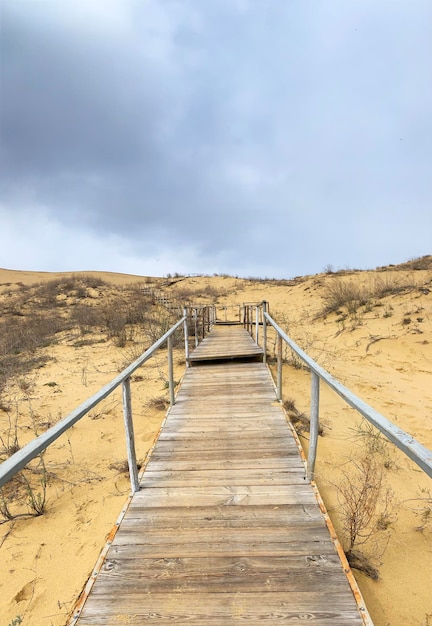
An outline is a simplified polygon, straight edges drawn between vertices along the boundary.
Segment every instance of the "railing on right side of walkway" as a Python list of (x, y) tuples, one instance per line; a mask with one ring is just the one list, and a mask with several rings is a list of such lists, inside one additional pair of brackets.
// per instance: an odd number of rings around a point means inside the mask
[(245, 304), (247, 311), (244, 315), (244, 324), (253, 337), (254, 333), (258, 344), (259, 338), (260, 319), (262, 319), (262, 343), (264, 350), (264, 363), (267, 358), (267, 343), (268, 325), (273, 328), (277, 336), (277, 360), (276, 391), (278, 400), (282, 400), (282, 346), (284, 342), (288, 345), (307, 367), (311, 374), (310, 417), (310, 437), (308, 454), (307, 475), (309, 480), (313, 480), (316, 459), (319, 427), (319, 413), (320, 381), (324, 382), (334, 391), (349, 405), (361, 414), (364, 418), (381, 432), (384, 436), (413, 461), (428, 475), (432, 478), (432, 451), (425, 447), (412, 436), (397, 426), (357, 396), (317, 363), (290, 338), (268, 313), (268, 303), (264, 301), (259, 304)]

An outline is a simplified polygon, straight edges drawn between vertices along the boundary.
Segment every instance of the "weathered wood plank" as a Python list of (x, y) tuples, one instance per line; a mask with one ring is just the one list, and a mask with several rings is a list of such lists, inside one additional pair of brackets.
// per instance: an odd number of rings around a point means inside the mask
[(264, 589), (274, 592), (306, 592), (312, 589), (316, 592), (325, 591), (330, 585), (334, 591), (344, 591), (345, 587), (338, 571), (340, 564), (335, 563), (333, 555), (321, 555), (313, 558), (296, 556), (292, 557), (257, 557), (237, 558), (232, 556), (211, 558), (141, 559), (123, 557), (122, 559), (108, 558), (99, 576), (106, 589), (116, 593), (120, 582), (123, 590), (133, 592), (139, 589), (146, 593), (224, 592), (233, 585), (241, 592), (260, 592)]
[(251, 470), (236, 470), (234, 474), (229, 469), (215, 470), (211, 471), (207, 469), (198, 470), (170, 471), (146, 471), (145, 478), (144, 488), (159, 487), (185, 487), (189, 485), (210, 486), (214, 486), (230, 484), (230, 486), (274, 485), (301, 484), (305, 482), (305, 474), (303, 466), (279, 471), (273, 469)]
[[(191, 460), (190, 455), (185, 459), (177, 459), (167, 456), (161, 455), (163, 460), (157, 460), (156, 456), (152, 458), (151, 469), (157, 471), (181, 471), (188, 470), (192, 471), (206, 469), (210, 470), (227, 469), (260, 469), (260, 468), (273, 470), (278, 469), (287, 469), (292, 468), (296, 471), (299, 467), (304, 470), (304, 465), (294, 449), (290, 455), (281, 454), (278, 456), (259, 458), (253, 453), (249, 455), (249, 458), (242, 457), (237, 459), (223, 459), (219, 457), (211, 459), (205, 456), (196, 458), (196, 454)], [(142, 481), (145, 484), (146, 475)]]
[[(149, 602), (143, 604), (143, 595), (139, 590), (125, 595), (103, 590), (95, 585), (92, 606), (87, 606), (79, 623), (86, 625), (110, 625), (123, 622), (135, 626), (142, 625), (143, 621), (152, 620), (160, 624), (180, 623), (185, 624), (207, 624), (224, 626), (241, 622), (251, 624), (306, 621), (314, 625), (345, 626), (349, 624), (359, 626), (363, 623), (352, 603), (338, 592), (273, 592), (269, 593), (265, 591), (250, 593), (235, 592), (213, 593), (194, 593), (170, 594), (154, 593), (148, 595)], [(103, 617), (108, 608), (110, 618)]]
[(286, 456), (294, 456), (298, 455), (298, 450), (294, 446), (291, 448), (275, 450), (270, 448), (254, 450), (248, 449), (242, 449), (238, 450), (226, 448), (225, 450), (195, 450), (191, 451), (185, 450), (178, 450), (175, 448), (170, 448), (163, 450), (157, 449), (153, 452), (152, 459), (158, 460), (186, 460), (202, 458), (206, 458), (210, 460), (220, 459), (222, 451), (225, 455), (226, 460), (231, 460), (232, 462), (249, 459), (258, 461), (265, 459), (282, 459)]
[[(212, 491), (204, 492), (198, 489), (194, 493), (190, 491), (186, 493), (182, 490), (172, 488), (168, 494), (162, 493), (160, 489), (148, 489), (145, 493), (145, 498), (141, 499), (142, 506), (155, 507), (161, 507), (169, 505), (178, 507), (199, 506), (235, 506), (239, 504), (253, 506), (271, 504), (275, 505), (288, 504), (313, 504), (315, 500), (313, 493), (298, 493), (295, 489), (290, 493), (280, 493), (276, 490), (272, 493), (265, 492), (261, 493), (254, 493), (248, 492), (244, 489), (238, 492), (214, 493)], [(144, 492), (137, 492), (141, 494)]]
[(139, 519), (143, 533), (146, 528), (170, 528), (179, 529), (183, 528), (198, 529), (205, 523), (207, 527), (220, 527), (226, 525), (230, 527), (245, 527), (250, 528), (259, 527), (306, 525), (310, 523), (319, 523), (324, 527), (325, 523), (320, 510), (315, 503), (311, 505), (302, 504), (282, 505), (277, 506), (271, 505), (258, 505), (254, 507), (237, 505), (229, 507), (223, 506), (178, 508), (169, 506), (152, 508), (144, 507), (134, 499), (129, 507), (127, 516), (124, 521), (131, 519)]

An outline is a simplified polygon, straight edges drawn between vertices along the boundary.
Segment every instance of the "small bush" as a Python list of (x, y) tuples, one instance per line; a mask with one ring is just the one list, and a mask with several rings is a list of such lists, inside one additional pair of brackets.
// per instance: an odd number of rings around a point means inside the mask
[[(383, 467), (374, 454), (367, 454), (359, 460), (351, 459), (349, 464), (342, 470), (342, 480), (336, 485), (340, 507), (339, 512), (342, 524), (344, 549), (351, 566), (361, 570), (374, 579), (378, 579), (378, 571), (372, 566), (369, 558), (357, 550), (359, 546), (366, 544), (374, 537), (386, 530), (396, 520), (393, 491), (385, 483)], [(372, 559), (377, 556), (376, 547)]]
[[(310, 433), (310, 419), (305, 413), (299, 412), (295, 405), (294, 399), (288, 399), (283, 402), (283, 406), (286, 412), (296, 431), (300, 436), (307, 432)], [(324, 431), (323, 427), (320, 423), (318, 429), (318, 434), (323, 437)]]
[(330, 283), (326, 287), (323, 294), (324, 306), (322, 313), (324, 315), (332, 312), (336, 312), (345, 307), (349, 313), (355, 313), (360, 306), (366, 304), (368, 299), (368, 295), (362, 286), (351, 281), (345, 281), (337, 278)]
[(164, 396), (157, 396), (159, 397), (154, 397), (149, 400), (146, 404), (147, 408), (152, 408), (161, 411), (166, 411), (169, 405), (169, 400)]

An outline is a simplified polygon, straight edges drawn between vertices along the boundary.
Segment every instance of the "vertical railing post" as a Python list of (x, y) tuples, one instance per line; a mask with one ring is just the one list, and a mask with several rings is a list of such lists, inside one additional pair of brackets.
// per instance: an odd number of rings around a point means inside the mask
[(184, 332), (185, 354), (186, 367), (189, 367), (189, 346), (188, 325), (188, 311), (186, 307), (184, 307), (183, 311), (184, 321), (183, 326)]
[(317, 449), (319, 426), (319, 402), (320, 380), (318, 375), (313, 371), (311, 371), (311, 391), (310, 424), (310, 435), (307, 470), (307, 477), (309, 481), (313, 480)]
[(279, 333), (277, 336), (277, 398), (280, 402), (282, 399), (282, 338)]
[(195, 343), (195, 347), (197, 347), (199, 342), (198, 337), (198, 328), (197, 309), (195, 308), (193, 309), (194, 323)]
[(171, 334), (168, 338), (167, 342), (168, 350), (168, 380), (169, 386), (170, 406), (174, 406), (175, 402), (174, 387), (173, 362), (173, 335)]
[(130, 378), (126, 378), (122, 384), (123, 409), (124, 419), (128, 462), (132, 493), (138, 492), (139, 488), (138, 473), (134, 437), (134, 433), (132, 415), (131, 397), (130, 382)]
[(264, 300), (262, 304), (263, 308), (263, 348), (264, 352), (263, 357), (263, 362), (266, 363), (267, 361), (266, 352), (267, 354), (267, 321), (265, 317), (265, 315), (267, 311), (267, 302), (265, 301)]
[(256, 323), (255, 334), (255, 340), (258, 345), (259, 341), (259, 306), (256, 306), (255, 325)]

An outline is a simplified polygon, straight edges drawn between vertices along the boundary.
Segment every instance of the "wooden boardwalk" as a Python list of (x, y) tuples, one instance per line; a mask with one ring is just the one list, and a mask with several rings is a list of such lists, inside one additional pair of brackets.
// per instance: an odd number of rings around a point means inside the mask
[[(78, 626), (126, 624), (136, 626), (142, 623), (220, 625), (246, 623), (251, 625), (305, 621), (314, 625), (360, 626), (363, 621), (311, 485), (306, 482), (304, 468), (294, 436), (276, 397), (269, 371), (263, 363), (230, 361), (188, 369), (143, 477), (140, 491), (135, 494), (108, 551), (103, 565), (77, 621)], [(215, 336), (217, 353), (221, 358), (221, 328), (208, 336), (208, 345)], [(223, 327), (227, 334), (231, 343), (233, 328)]]
[(221, 325), (219, 326), (214, 326), (211, 334), (207, 335), (195, 350), (190, 355), (188, 361), (192, 365), (204, 362), (222, 360), (226, 361), (232, 359), (240, 360), (241, 359), (248, 360), (257, 359), (262, 360), (263, 354), (263, 349), (254, 342), (249, 334), (243, 327), (236, 325)]

